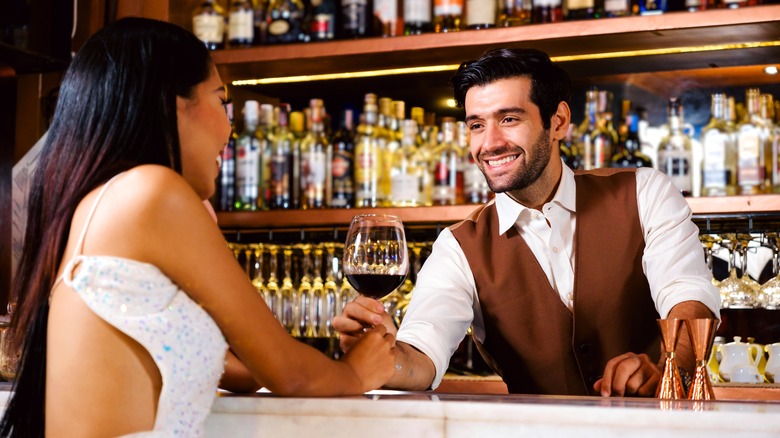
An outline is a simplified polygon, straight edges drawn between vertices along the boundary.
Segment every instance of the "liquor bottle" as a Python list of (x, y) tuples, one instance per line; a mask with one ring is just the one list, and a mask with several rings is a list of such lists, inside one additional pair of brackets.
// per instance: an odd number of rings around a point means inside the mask
[(254, 39), (255, 37), (254, 45), (264, 45), (267, 41), (267, 27), (268, 27), (266, 19), (267, 14), (267, 10), (270, 5), (270, 0), (252, 0), (252, 3), (254, 11)]
[(231, 134), (227, 144), (220, 154), (220, 167), (218, 188), (216, 198), (215, 209), (218, 211), (231, 211), (234, 209), (236, 176), (236, 164), (235, 160), (236, 146), (238, 136), (235, 131), (234, 122), (234, 110), (232, 102), (228, 102), (225, 106), (228, 118), (231, 125)]
[(609, 91), (599, 90), (597, 95), (596, 116), (596, 124), (595, 129), (589, 132), (592, 155), (592, 162), (593, 168), (608, 167), (611, 165), (611, 159), (613, 155), (613, 150), (618, 142), (618, 136), (612, 124), (612, 114), (611, 109), (612, 95)]
[(374, 0), (373, 5), (375, 20), (377, 28), (375, 32), (376, 36), (393, 37), (403, 34), (403, 20), (400, 16), (399, 11), (399, 0)]
[(760, 113), (761, 109), (760, 91), (754, 88), (746, 90), (746, 98), (747, 116), (737, 127), (738, 171), (737, 180), (741, 194), (755, 194), (764, 192), (766, 188), (765, 184), (766, 168), (766, 149), (771, 148), (768, 135), (764, 127), (765, 123)]
[(499, 27), (510, 27), (523, 25), (531, 23), (533, 5), (532, 0), (501, 0), (501, 7), (498, 22)]
[(774, 110), (775, 118), (775, 122), (773, 130), (774, 135), (773, 135), (771, 159), (772, 167), (772, 193), (780, 193), (780, 101), (776, 101)]
[(737, 162), (734, 130), (729, 127), (725, 116), (726, 112), (727, 96), (721, 93), (716, 93), (711, 95), (711, 121), (702, 129), (701, 136), (703, 150), (702, 171), (702, 196), (715, 196), (736, 195)]
[(311, 127), (308, 134), (301, 142), (301, 207), (305, 209), (323, 208), (328, 206), (331, 196), (331, 189), (332, 179), (331, 167), (333, 156), (332, 146), (324, 134), (323, 115), (325, 111), (321, 99), (312, 99), (310, 103), (311, 115)]
[(257, 210), (259, 206), (259, 189), (261, 165), (261, 159), (260, 142), (256, 135), (256, 131), (259, 120), (259, 102), (252, 100), (247, 100), (244, 107), (244, 130), (238, 138), (236, 148), (236, 197), (235, 206), (236, 210)]
[(620, 148), (620, 152), (616, 154), (612, 157), (611, 167), (626, 168), (652, 167), (652, 163), (650, 158), (642, 152), (640, 146), (641, 144), (638, 133), (638, 123), (639, 119), (637, 114), (633, 113), (629, 113), (626, 117), (626, 121), (628, 128), (625, 138)]
[(266, 13), (267, 32), (266, 39), (267, 43), (272, 44), (303, 42), (308, 39), (308, 35), (304, 30), (303, 24), (305, 8), (301, 0), (271, 0)]
[(691, 140), (683, 130), (683, 110), (682, 103), (679, 98), (670, 98), (667, 109), (667, 121), (670, 133), (659, 143), (658, 160), (658, 169), (667, 175), (684, 196), (690, 196), (692, 192), (692, 153)]
[(550, 23), (563, 21), (562, 0), (533, 0), (532, 18), (531, 23)]
[(391, 197), (392, 205), (397, 207), (416, 206), (420, 205), (421, 193), (421, 184), (419, 178), (419, 174), (418, 167), (426, 164), (417, 162), (417, 147), (415, 141), (417, 134), (417, 123), (413, 120), (403, 120), (402, 127), (403, 136), (399, 147), (394, 152), (392, 158), (392, 178)]
[(230, 5), (228, 23), (228, 40), (232, 48), (243, 47), (248, 47), (252, 45), (254, 40), (254, 11), (249, 0), (232, 0)]
[(765, 157), (765, 193), (773, 193), (773, 175), (775, 166), (773, 166), (774, 161), (773, 156), (773, 145), (775, 140), (774, 107), (774, 97), (770, 94), (760, 94), (760, 113), (762, 124), (762, 131), (766, 138), (763, 150)]
[(260, 187), (259, 195), (262, 199), (262, 207), (267, 209), (270, 204), (270, 180), (272, 172), (271, 167), (271, 159), (272, 145), (275, 128), (275, 120), (274, 113), (275, 109), (273, 104), (260, 104), (259, 123), (256, 135), (260, 143), (261, 158)]
[(434, 205), (455, 205), (456, 199), (457, 175), (457, 165), (459, 158), (460, 152), (455, 143), (455, 119), (451, 117), (443, 117), (441, 126), (442, 140), (440, 144), (434, 149), (432, 158), (433, 176), (433, 186), (432, 201)]
[(573, 135), (576, 130), (575, 124), (570, 123), (565, 136), (564, 139), (559, 142), (560, 155), (564, 162), (570, 169), (575, 170), (582, 168), (582, 158), (578, 151), (577, 144), (574, 140), (574, 136)]
[(354, 188), (354, 148), (355, 150), (354, 138), (355, 134), (353, 130), (353, 111), (349, 109), (342, 110), (340, 126), (332, 139), (333, 149), (332, 176), (332, 196), (330, 206), (336, 208), (351, 208), (354, 204), (355, 189)]
[(289, 129), (289, 123), (288, 119), (290, 109), (289, 104), (279, 104), (278, 123), (277, 130), (273, 138), (271, 154), (271, 171), (270, 186), (271, 190), (270, 208), (275, 209), (288, 209), (293, 208), (292, 195), (292, 155), (294, 138)]
[(639, 11), (640, 15), (656, 15), (661, 14), (665, 12), (667, 8), (667, 0), (639, 0)]
[(224, 48), (225, 19), (224, 12), (219, 4), (212, 0), (204, 0), (193, 12), (192, 20), (193, 32), (206, 46), (210, 50), (218, 50)]
[[(301, 157), (300, 153), (301, 147), (301, 143), (306, 134), (305, 128), (307, 116), (302, 111), (291, 111), (288, 116), (288, 128), (293, 137), (291, 149), (290, 180), (291, 180), (290, 193), (291, 204), (290, 208), (297, 209), (301, 206), (301, 182), (300, 178), (301, 164)], [(307, 107), (304, 111), (310, 112)], [(308, 118), (310, 119), (310, 113)]]
[(378, 200), (379, 172), (381, 168), (381, 158), (376, 126), (378, 114), (378, 108), (376, 102), (376, 96), (372, 94), (367, 94), (365, 100), (362, 123), (358, 126), (358, 133), (355, 143), (355, 207), (378, 207)]
[(611, 18), (632, 15), (631, 6), (631, 0), (604, 0), (604, 15)]
[(461, 30), (464, 4), (464, 0), (434, 0), (434, 32), (439, 33), (456, 32)]
[(457, 121), (455, 125), (455, 145), (458, 150), (458, 157), (456, 167), (456, 204), (466, 204), (464, 183), (465, 181), (464, 173), (468, 162), (468, 155), (470, 151), (469, 138), (469, 134), (467, 126), (464, 121)]
[(371, 36), (371, 28), (372, 20), (369, 8), (369, 0), (341, 0), (341, 18), (338, 31), (341, 39), (359, 38)]
[(376, 134), (378, 149), (379, 160), (377, 202), (378, 206), (388, 206), (391, 202), (390, 198), (391, 194), (391, 175), (392, 161), (390, 157), (392, 155), (392, 151), (400, 147), (400, 141), (395, 141), (394, 134), (389, 126), (392, 118), (392, 99), (385, 97), (378, 98), (379, 106), (376, 128)]
[(336, 27), (336, 15), (337, 9), (336, 5), (337, 0), (312, 0), (311, 4), (313, 8), (311, 22), (309, 28), (309, 33), (311, 41), (326, 41), (335, 39)]
[(496, 0), (466, 0), (466, 24), (467, 28), (476, 30), (496, 27), (497, 4)]
[(564, 0), (564, 4), (566, 20), (576, 20), (583, 19), (600, 18), (597, 12), (595, 0)]
[(432, 23), (432, 4), (431, 0), (405, 0), (403, 3), (404, 35), (416, 35), (430, 32), (433, 30)]

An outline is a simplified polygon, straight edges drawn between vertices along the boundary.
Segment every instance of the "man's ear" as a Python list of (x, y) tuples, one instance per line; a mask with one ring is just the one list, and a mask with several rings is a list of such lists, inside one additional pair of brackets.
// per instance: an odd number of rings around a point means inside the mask
[(552, 115), (550, 129), (551, 127), (551, 140), (561, 140), (565, 138), (571, 121), (571, 112), (567, 102), (561, 101), (558, 105), (556, 112)]

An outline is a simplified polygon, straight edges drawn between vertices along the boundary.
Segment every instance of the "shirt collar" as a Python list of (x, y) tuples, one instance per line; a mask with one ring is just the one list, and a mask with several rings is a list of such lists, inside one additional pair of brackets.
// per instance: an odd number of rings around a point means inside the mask
[[(510, 228), (515, 225), (523, 212), (531, 209), (517, 202), (505, 193), (497, 193), (495, 199), (496, 206), (499, 220), (499, 231), (502, 235)], [(556, 192), (550, 203), (555, 204), (573, 213), (576, 212), (576, 196), (574, 174), (572, 170), (562, 162), (562, 171), (560, 183)]]

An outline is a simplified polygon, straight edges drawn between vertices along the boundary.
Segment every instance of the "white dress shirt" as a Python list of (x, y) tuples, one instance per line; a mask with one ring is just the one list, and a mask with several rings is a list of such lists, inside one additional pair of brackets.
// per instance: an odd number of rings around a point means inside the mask
[[(703, 302), (717, 317), (720, 307), (719, 291), (711, 284), (711, 273), (706, 266), (697, 226), (690, 220), (691, 212), (688, 204), (666, 175), (650, 168), (639, 168), (636, 173), (638, 212), (645, 243), (642, 264), (658, 314), (664, 319), (676, 304), (690, 300)], [(481, 343), (486, 336), (473, 275), (463, 251), (448, 227), (437, 237), (431, 254), (418, 274), (412, 300), (397, 335), (397, 340), (410, 344), (428, 356), (435, 365), (436, 374), (432, 387), (438, 386), (452, 356), (470, 326)], [(539, 211), (521, 205), (502, 192), (495, 197), (501, 235), (514, 225), (543, 268), (553, 289), (557, 291), (563, 303), (572, 309), (575, 258), (573, 240), (576, 227), (576, 197), (574, 173), (564, 164), (561, 181), (553, 199)]]

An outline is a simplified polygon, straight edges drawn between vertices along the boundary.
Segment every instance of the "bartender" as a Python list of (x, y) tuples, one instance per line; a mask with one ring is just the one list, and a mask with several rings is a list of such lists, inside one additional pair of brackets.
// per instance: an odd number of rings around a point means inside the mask
[[(465, 110), (465, 121), (470, 134), (470, 151), (497, 197), (474, 211), (467, 219), (446, 229), (437, 237), (432, 253), (418, 275), (413, 297), (397, 335), (396, 372), (387, 387), (412, 391), (438, 387), (449, 360), (471, 325), (477, 346), (492, 368), (504, 379), (510, 393), (619, 396), (654, 396), (661, 375), (658, 318), (719, 318), (720, 299), (703, 258), (697, 227), (691, 221), (691, 212), (684, 198), (665, 175), (653, 169), (572, 171), (562, 164), (558, 144), (565, 136), (571, 120), (569, 75), (541, 51), (526, 49), (496, 49), (485, 53), (479, 60), (463, 63), (452, 80), (455, 99)], [(347, 351), (367, 326), (383, 323), (392, 333), (395, 329), (381, 302), (362, 296), (345, 307), (343, 315), (333, 320), (343, 347)], [(677, 345), (678, 362), (685, 372), (694, 369), (694, 355), (684, 327)]]

